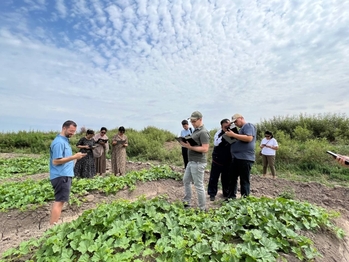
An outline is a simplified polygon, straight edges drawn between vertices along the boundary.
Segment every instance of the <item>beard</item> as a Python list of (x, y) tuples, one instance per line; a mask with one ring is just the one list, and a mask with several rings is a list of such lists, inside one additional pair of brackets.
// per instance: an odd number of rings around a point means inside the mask
[(70, 138), (72, 137), (72, 134), (66, 133), (65, 132), (65, 137)]

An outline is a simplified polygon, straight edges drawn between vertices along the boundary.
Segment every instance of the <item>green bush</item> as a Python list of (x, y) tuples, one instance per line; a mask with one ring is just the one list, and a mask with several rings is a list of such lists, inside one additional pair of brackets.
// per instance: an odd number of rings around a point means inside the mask
[[(328, 114), (309, 116), (302, 114), (298, 116), (275, 117), (269, 120), (264, 120), (260, 123), (256, 124), (257, 130), (256, 153), (256, 162), (252, 170), (252, 174), (259, 174), (262, 170), (261, 159), (258, 155), (260, 142), (266, 130), (272, 131), (279, 144), (279, 149), (276, 155), (276, 167), (278, 176), (287, 177), (291, 174), (315, 180), (320, 177), (338, 181), (349, 181), (349, 169), (341, 167), (325, 151), (329, 150), (344, 155), (349, 155), (349, 147), (347, 143), (349, 136), (349, 120), (346, 116), (334, 114)], [(183, 165), (180, 145), (175, 139), (175, 135), (168, 131), (149, 126), (140, 131), (130, 128), (126, 128), (126, 134), (129, 140), (129, 145), (127, 149), (128, 159), (138, 161), (152, 161), (181, 166)], [(17, 133), (0, 133), (0, 152), (12, 152), (29, 153), (48, 154), (50, 144), (58, 132), (21, 131)], [(208, 161), (207, 169), (210, 169), (213, 146), (213, 137), (217, 129), (210, 130), (210, 149), (207, 155)], [(74, 144), (85, 134), (81, 132), (70, 139), (74, 152), (78, 151)], [(118, 132), (117, 128), (108, 130), (108, 136), (110, 140)], [(108, 158), (110, 158), (111, 151), (109, 151)]]

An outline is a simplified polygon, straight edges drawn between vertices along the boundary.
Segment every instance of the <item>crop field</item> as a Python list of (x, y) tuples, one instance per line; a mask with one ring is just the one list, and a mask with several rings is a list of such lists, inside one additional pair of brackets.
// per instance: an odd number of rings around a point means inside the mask
[[(207, 201), (208, 211), (204, 212), (196, 208), (197, 200), (194, 196), (193, 208), (186, 209), (181, 202), (184, 190), (181, 180), (183, 170), (178, 167), (128, 162), (126, 176), (116, 177), (109, 174), (91, 179), (74, 179), (69, 208), (80, 211), (70, 222), (66, 222), (50, 227), (46, 224), (40, 234), (30, 234), (36, 230), (34, 214), (43, 211), (43, 220), (48, 220), (48, 209), (54, 198), (48, 175), (47, 156), (33, 157), (0, 158), (0, 173), (1, 183), (0, 188), (1, 242), (7, 247), (1, 249), (1, 261), (328, 261), (334, 258), (340, 261), (348, 255), (348, 247), (349, 189), (341, 186), (327, 187), (317, 183), (294, 182), (281, 179), (264, 178), (256, 175), (252, 176), (252, 197), (226, 202), (219, 196), (215, 202)], [(33, 215), (32, 223), (21, 224), (16, 218), (23, 216), (29, 221)], [(21, 239), (21, 231), (28, 231), (27, 236)], [(66, 218), (68, 211), (64, 211), (61, 215)], [(87, 200), (90, 196), (94, 197), (92, 203)], [(208, 172), (204, 180), (208, 181)]]

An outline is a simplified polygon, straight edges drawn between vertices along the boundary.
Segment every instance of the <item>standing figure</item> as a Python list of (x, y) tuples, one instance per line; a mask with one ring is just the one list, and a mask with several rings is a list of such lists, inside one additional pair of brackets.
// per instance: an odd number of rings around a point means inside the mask
[(188, 149), (188, 162), (183, 179), (184, 186), (185, 190), (185, 195), (183, 201), (185, 207), (190, 207), (192, 193), (191, 185), (193, 181), (197, 193), (199, 208), (202, 210), (206, 210), (206, 198), (204, 184), (204, 174), (207, 163), (206, 154), (209, 149), (209, 140), (210, 138), (209, 133), (203, 124), (202, 119), (202, 114), (198, 111), (194, 111), (191, 115), (190, 119), (191, 123), (195, 129), (192, 134), (191, 138), (195, 141), (196, 145), (192, 145), (188, 142), (180, 142), (180, 144)]
[(126, 148), (128, 145), (128, 139), (126, 135), (123, 133), (125, 133), (125, 129), (122, 125), (118, 130), (120, 132), (113, 137), (112, 142), (112, 157), (111, 162), (112, 172), (116, 175), (124, 175), (126, 172), (126, 161), (127, 159)]
[[(190, 136), (192, 134), (192, 130), (191, 126), (189, 129), (189, 124), (187, 120), (183, 120), (181, 123), (183, 128), (184, 129), (180, 131), (179, 137), (183, 137)], [(186, 168), (188, 163), (188, 149), (186, 147), (182, 146), (182, 155), (184, 164), (184, 168)]]
[(79, 160), (75, 163), (74, 172), (75, 177), (82, 178), (92, 178), (95, 174), (96, 173), (95, 162), (93, 154), (93, 151), (92, 151), (95, 146), (95, 142), (93, 138), (93, 137), (95, 133), (92, 129), (88, 129), (85, 136), (80, 139), (76, 145), (80, 150), (79, 152), (88, 154), (85, 157)]
[(69, 120), (63, 123), (61, 133), (57, 135), (50, 145), (50, 179), (54, 192), (55, 200), (52, 206), (50, 218), (50, 224), (52, 225), (57, 222), (58, 222), (64, 203), (69, 201), (69, 197), (71, 189), (72, 182), (72, 178), (74, 175), (74, 161), (83, 158), (87, 154), (79, 152), (73, 155), (72, 154), (72, 150), (69, 142), (69, 138), (75, 134), (77, 126), (74, 121)]
[(218, 130), (214, 136), (214, 148), (212, 154), (212, 160), (211, 169), (208, 187), (208, 192), (211, 201), (214, 201), (217, 194), (218, 182), (220, 176), (221, 176), (221, 180), (223, 197), (227, 197), (229, 193), (229, 177), (232, 173), (231, 167), (232, 161), (231, 153), (230, 148), (231, 143), (226, 140), (231, 138), (224, 139), (225, 132), (230, 128), (231, 124), (230, 119), (223, 119), (220, 123), (222, 128)]
[(106, 171), (106, 155), (109, 150), (109, 147), (108, 138), (106, 134), (107, 132), (107, 128), (103, 126), (100, 130), (100, 133), (95, 135), (94, 138), (95, 141), (97, 146), (94, 150), (95, 150), (99, 152), (99, 156), (95, 158), (95, 163), (96, 173), (98, 176), (98, 174), (102, 175), (107, 172)]
[(276, 150), (278, 150), (278, 145), (277, 141), (273, 136), (272, 132), (268, 131), (265, 131), (265, 138), (262, 139), (260, 146), (262, 155), (263, 171), (263, 176), (266, 176), (268, 164), (270, 169), (273, 178), (277, 177), (276, 176), (275, 163)]
[(256, 127), (252, 124), (247, 122), (241, 114), (233, 114), (231, 122), (240, 128), (238, 134), (230, 130), (226, 131), (226, 135), (230, 137), (235, 138), (237, 141), (231, 144), (232, 164), (232, 174), (230, 177), (231, 179), (229, 183), (229, 193), (228, 198), (236, 198), (236, 190), (238, 177), (240, 177), (240, 192), (242, 197), (249, 196), (250, 192), (250, 172), (253, 164), (255, 160), (255, 154), (256, 132), (257, 132)]

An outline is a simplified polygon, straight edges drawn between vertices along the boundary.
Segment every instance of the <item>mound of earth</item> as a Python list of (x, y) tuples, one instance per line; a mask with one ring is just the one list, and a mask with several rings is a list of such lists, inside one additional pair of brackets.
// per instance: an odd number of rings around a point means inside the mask
[[(306, 183), (289, 181), (283, 179), (263, 177), (256, 175), (252, 175), (251, 180), (251, 194), (258, 197), (262, 196), (275, 197), (286, 194), (292, 194), (295, 200), (305, 201), (330, 210), (339, 211), (342, 217), (336, 219), (335, 223), (344, 230), (346, 235), (344, 239), (338, 239), (330, 232), (320, 230), (317, 232), (305, 232), (306, 236), (311, 238), (314, 242), (316, 247), (323, 256), (315, 261), (324, 261), (349, 262), (349, 188), (339, 186), (335, 186), (331, 188), (315, 182)], [(9, 248), (18, 246), (20, 242), (39, 237), (50, 227), (48, 223), (51, 203), (34, 210), (22, 211), (15, 210), (0, 214), (0, 257), (3, 252)], [(63, 210), (60, 222), (68, 222), (74, 220), (86, 210), (95, 208), (98, 203), (104, 202), (108, 203), (120, 198), (125, 199), (134, 200), (143, 195), (147, 198), (152, 198), (156, 196), (167, 194), (169, 201), (182, 200), (184, 193), (184, 189), (182, 181), (176, 181), (168, 179), (143, 183), (139, 182), (134, 191), (123, 190), (112, 196), (96, 193), (86, 195), (86, 202), (79, 207), (66, 205)], [(127, 170), (140, 170), (152, 166), (148, 163), (143, 163), (127, 162)], [(214, 208), (219, 207), (223, 198), (220, 191), (215, 201), (210, 201), (207, 196), (207, 204), (208, 208)], [(49, 176), (48, 173), (30, 176), (31, 178), (40, 180)], [(197, 207), (197, 197), (193, 188), (193, 205)], [(283, 255), (289, 261), (299, 261), (290, 255)], [(172, 169), (179, 172), (184, 172), (183, 168), (177, 167), (172, 167)], [(209, 173), (206, 171), (205, 178), (206, 185), (208, 183)], [(17, 181), (26, 178), (16, 178)]]

